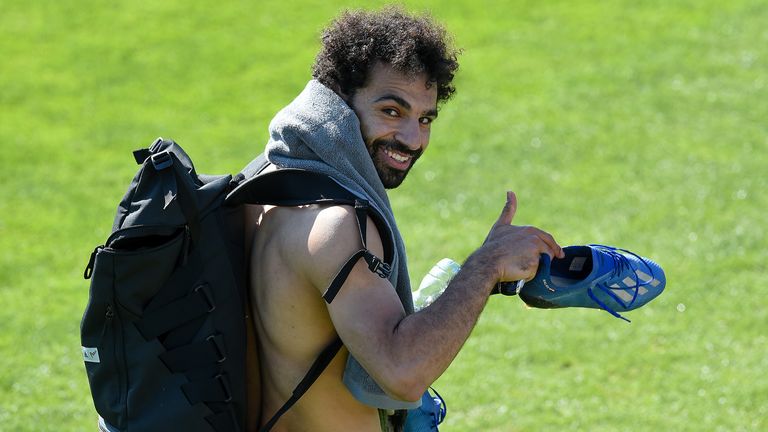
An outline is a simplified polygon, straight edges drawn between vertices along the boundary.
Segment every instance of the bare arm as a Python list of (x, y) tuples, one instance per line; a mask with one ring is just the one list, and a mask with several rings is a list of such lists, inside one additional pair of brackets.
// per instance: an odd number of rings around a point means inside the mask
[[(473, 329), (493, 287), (499, 281), (529, 279), (535, 275), (540, 253), (560, 256), (563, 252), (550, 235), (534, 227), (518, 227), (510, 225), (516, 209), (516, 198), (510, 194), (500, 217), (494, 225), (484, 244), (472, 254), (441, 297), (431, 305), (418, 313), (406, 316), (392, 285), (369, 271), (364, 261), (357, 264), (335, 299), (328, 307), (331, 318), (339, 335), (348, 349), (387, 393), (401, 400), (417, 400), (426, 388), (442, 374), (455, 357)], [(316, 219), (307, 243), (309, 253), (303, 267), (310, 282), (322, 292), (345, 260), (361, 246), (353, 210), (337, 207), (324, 210)], [(368, 247), (375, 254), (382, 256), (382, 243), (373, 223), (368, 221)]]

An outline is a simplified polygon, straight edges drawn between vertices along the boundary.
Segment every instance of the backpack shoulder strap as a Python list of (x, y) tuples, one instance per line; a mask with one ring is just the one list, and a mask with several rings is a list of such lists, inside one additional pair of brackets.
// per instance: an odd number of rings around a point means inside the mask
[(390, 234), (390, 229), (383, 216), (370, 206), (368, 202), (360, 198), (327, 175), (300, 169), (281, 169), (261, 174), (269, 164), (261, 155), (232, 180), (238, 184), (227, 196), (224, 205), (233, 206), (245, 204), (264, 204), (283, 206), (295, 206), (313, 204), (348, 205), (355, 208), (362, 239), (365, 245), (366, 231), (365, 216), (370, 216), (379, 231), (382, 235), (384, 250), (384, 261), (391, 262), (394, 255), (394, 245)]
[(326, 175), (299, 169), (280, 169), (246, 179), (227, 196), (227, 205), (254, 204), (265, 204), (285, 206), (294, 206), (314, 204), (348, 205), (354, 207), (363, 247), (348, 259), (323, 295), (326, 302), (331, 303), (359, 258), (364, 258), (370, 270), (383, 278), (388, 277), (392, 269), (385, 261), (391, 261), (393, 246), (386, 241), (390, 236), (382, 236), (385, 249), (384, 260), (377, 257), (367, 249), (366, 240), (367, 216), (371, 216), (378, 228), (388, 230), (387, 226), (382, 217), (375, 212), (367, 201), (358, 197)]
[[(269, 163), (262, 154), (233, 179), (239, 184), (227, 195), (225, 205), (234, 206), (245, 204), (292, 206), (315, 204), (346, 205), (354, 207), (363, 247), (351, 256), (336, 275), (323, 295), (325, 302), (331, 303), (359, 259), (364, 258), (370, 270), (383, 278), (390, 276), (391, 268), (385, 261), (392, 259), (394, 248), (388, 236), (382, 236), (385, 252), (385, 260), (378, 258), (367, 249), (366, 240), (367, 217), (371, 216), (378, 229), (388, 233), (389, 228), (381, 215), (372, 208), (366, 200), (360, 198), (326, 175), (299, 169), (280, 169), (263, 174)], [(293, 391), (291, 396), (262, 428), (261, 432), (268, 432), (284, 414), (301, 398), (327, 367), (344, 344), (337, 336), (317, 357), (308, 371)]]
[(302, 380), (293, 391), (291, 396), (260, 430), (260, 432), (267, 432), (272, 429), (281, 416), (284, 414), (296, 403), (318, 378), (327, 367), (343, 345), (341, 339), (337, 337), (334, 341), (329, 344), (318, 356)]
[(286, 206), (295, 206), (316, 203), (323, 203), (347, 205), (354, 205), (355, 195), (341, 186), (328, 176), (305, 170), (287, 168), (256, 175), (243, 179), (228, 195), (226, 199), (226, 205), (257, 204), (266, 204)]

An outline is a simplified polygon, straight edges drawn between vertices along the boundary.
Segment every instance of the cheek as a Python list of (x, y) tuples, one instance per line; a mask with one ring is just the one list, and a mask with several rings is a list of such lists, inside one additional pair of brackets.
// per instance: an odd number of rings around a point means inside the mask
[(357, 110), (354, 111), (357, 116), (358, 120), (360, 124), (360, 131), (365, 142), (368, 143), (368, 138), (371, 132), (370, 129), (370, 122), (365, 115), (361, 113)]
[(383, 135), (382, 128), (373, 121), (360, 117), (361, 127), (361, 132), (363, 139), (366, 144), (369, 144), (379, 138)]
[(432, 130), (428, 129), (426, 131), (422, 133), (422, 151), (426, 150), (429, 144), (430, 140), (430, 135), (431, 131)]
[(365, 126), (361, 124), (361, 133), (363, 140), (366, 144), (370, 144), (372, 141), (371, 135), (371, 131)]

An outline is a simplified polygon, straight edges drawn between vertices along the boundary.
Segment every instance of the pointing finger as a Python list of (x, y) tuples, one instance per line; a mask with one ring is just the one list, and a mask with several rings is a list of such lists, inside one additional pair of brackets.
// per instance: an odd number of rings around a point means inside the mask
[(551, 257), (564, 258), (564, 253), (560, 245), (556, 241), (551, 234), (544, 231), (539, 230), (538, 236), (546, 245), (549, 250), (548, 254), (549, 253)]

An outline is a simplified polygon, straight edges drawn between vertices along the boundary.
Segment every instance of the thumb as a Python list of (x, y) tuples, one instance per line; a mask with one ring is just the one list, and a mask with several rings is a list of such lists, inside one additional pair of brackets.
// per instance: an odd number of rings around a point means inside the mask
[(507, 191), (507, 199), (499, 218), (496, 223), (498, 225), (507, 225), (511, 224), (516, 212), (517, 208), (517, 201), (515, 193), (511, 191)]

